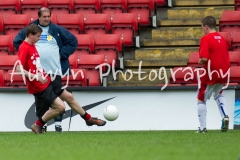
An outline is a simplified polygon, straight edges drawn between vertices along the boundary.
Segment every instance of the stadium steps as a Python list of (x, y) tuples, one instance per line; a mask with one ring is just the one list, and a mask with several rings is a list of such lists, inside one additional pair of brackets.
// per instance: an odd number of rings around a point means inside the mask
[(194, 38), (190, 39), (145, 39), (141, 41), (141, 45), (143, 46), (147, 46), (151, 47), (158, 46), (164, 47), (165, 46), (181, 46), (179, 47), (188, 46), (198, 46), (199, 44), (199, 38)]
[(202, 19), (203, 17), (211, 15), (212, 16), (218, 19), (221, 17), (223, 11), (226, 10), (233, 10), (235, 9), (234, 6), (215, 6), (217, 7), (210, 6), (206, 6), (204, 7), (176, 7), (168, 9), (167, 13), (168, 19)]
[(142, 39), (141, 42), (141, 46), (151, 47), (172, 46), (198, 46), (199, 44), (199, 40), (202, 36), (203, 34), (201, 26), (201, 21), (204, 16), (211, 15), (215, 17), (218, 25), (219, 21), (221, 15), (224, 10), (234, 10), (234, 6), (215, 6), (217, 7), (209, 6), (205, 6), (203, 7), (176, 7), (168, 9), (167, 12), (168, 19), (159, 19), (158, 22), (159, 27), (155, 29), (152, 29), (152, 33), (151, 38), (153, 39)]
[(201, 37), (203, 34), (202, 28), (200, 27), (159, 27), (161, 28), (153, 29), (152, 32), (152, 39), (182, 39), (197, 38), (201, 38)]
[(199, 44), (199, 40), (202, 36), (203, 34), (201, 26), (201, 22), (202, 18), (208, 15), (213, 15), (216, 19), (218, 25), (222, 12), (225, 10), (234, 10), (234, 6), (205, 6), (203, 7), (174, 7), (167, 10), (167, 13), (168, 19), (159, 19), (158, 22), (159, 27), (156, 29), (152, 29), (152, 33), (151, 38), (153, 39), (141, 39), (141, 46), (148, 47), (177, 46), (181, 47), (184, 46), (198, 46)]
[(151, 39), (146, 39), (148, 38), (142, 39), (141, 40), (141, 46), (146, 47), (177, 47), (175, 46), (182, 47), (190, 46), (193, 47), (197, 47), (199, 44), (199, 40), (202, 36), (203, 35), (202, 28), (200, 27), (196, 27), (192, 26), (194, 27), (162, 27), (154, 29), (152, 29), (151, 34)]
[(186, 66), (187, 64), (188, 58), (191, 52), (198, 50), (198, 48), (196, 47), (184, 47), (180, 48), (176, 47), (173, 47), (169, 48), (144, 48), (135, 50), (135, 59), (133, 60), (125, 60), (125, 67), (131, 67), (135, 68), (138, 67), (140, 62), (142, 61), (141, 67), (160, 67), (165, 66), (163, 67), (169, 66), (167, 67), (176, 66)]
[[(182, 27), (180, 26), (201, 26), (201, 20), (203, 19), (189, 19), (185, 18), (187, 19), (162, 19), (158, 20), (158, 26), (165, 27), (169, 26), (173, 27), (174, 25), (174, 27), (178, 26)], [(215, 19), (217, 20), (217, 24), (219, 24), (219, 19)]]
[(203, 17), (210, 15), (215, 17), (217, 21), (217, 24), (219, 24), (219, 20), (223, 11), (226, 10), (233, 10), (236, 8), (233, 6), (206, 6), (202, 7), (177, 7), (169, 8), (167, 11), (167, 19), (161, 18), (163, 19), (158, 19), (158, 26), (162, 26), (160, 27), (167, 26), (201, 26), (201, 21)]
[(177, 48), (171, 47), (173, 48), (161, 48), (157, 49), (153, 48), (147, 49), (148, 48), (143, 49), (139, 49), (135, 51), (135, 59), (138, 60), (158, 60), (172, 58), (187, 58), (192, 51), (196, 49), (195, 47), (193, 48), (188, 47), (186, 48)]

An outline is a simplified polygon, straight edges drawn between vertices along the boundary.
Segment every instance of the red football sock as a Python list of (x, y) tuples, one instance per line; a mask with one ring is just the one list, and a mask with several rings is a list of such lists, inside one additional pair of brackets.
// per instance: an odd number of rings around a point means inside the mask
[(86, 112), (85, 120), (87, 120), (91, 119), (91, 115)]
[(45, 123), (44, 124), (42, 120), (42, 123), (41, 120), (38, 120), (34, 123), (37, 125), (43, 127)]
[(83, 116), (80, 116), (85, 120), (87, 120), (91, 119), (91, 115), (86, 112), (85, 113)]

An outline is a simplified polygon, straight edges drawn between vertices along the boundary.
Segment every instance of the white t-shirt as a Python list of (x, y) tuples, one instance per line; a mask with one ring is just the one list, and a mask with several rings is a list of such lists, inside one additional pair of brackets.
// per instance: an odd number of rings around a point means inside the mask
[(40, 56), (40, 60), (43, 68), (44, 68), (45, 72), (48, 73), (59, 75), (61, 75), (61, 70), (60, 57), (59, 48), (56, 41), (53, 36), (52, 36), (48, 33), (49, 27), (50, 26), (44, 27), (39, 25), (39, 27), (41, 27), (43, 31), (40, 37), (40, 39), (35, 45)]

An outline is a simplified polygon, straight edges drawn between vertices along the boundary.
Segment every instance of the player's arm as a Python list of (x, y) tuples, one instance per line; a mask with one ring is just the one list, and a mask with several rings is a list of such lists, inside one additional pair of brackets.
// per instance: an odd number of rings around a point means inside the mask
[(36, 75), (31, 73), (24, 69), (22, 65), (18, 64), (20, 65), (17, 65), (16, 70), (17, 72), (21, 72), (23, 75), (29, 79), (31, 79), (35, 77)]
[(48, 82), (48, 79), (43, 77), (41, 74), (33, 74), (24, 69), (22, 65), (18, 64), (20, 65), (17, 65), (16, 70), (18, 72), (20, 72), (26, 77), (30, 80), (32, 79), (36, 79), (38, 81), (42, 82), (44, 84)]
[(205, 36), (203, 37), (202, 37), (200, 41), (199, 56), (200, 57), (198, 63), (200, 64), (204, 64), (208, 61), (209, 51), (209, 44)]

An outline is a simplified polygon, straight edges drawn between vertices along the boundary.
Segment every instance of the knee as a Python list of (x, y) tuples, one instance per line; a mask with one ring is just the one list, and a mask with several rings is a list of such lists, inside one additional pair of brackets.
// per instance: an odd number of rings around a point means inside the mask
[(58, 108), (59, 110), (59, 114), (64, 113), (66, 108), (63, 102)]
[(66, 101), (67, 103), (71, 103), (74, 99), (74, 97), (73, 96), (70, 92), (66, 98)]

